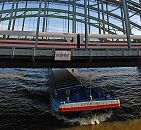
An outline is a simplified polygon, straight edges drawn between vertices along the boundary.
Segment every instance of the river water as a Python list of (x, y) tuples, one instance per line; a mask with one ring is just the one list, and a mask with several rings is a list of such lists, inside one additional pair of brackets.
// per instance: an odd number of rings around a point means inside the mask
[(97, 86), (109, 89), (115, 93), (119, 97), (121, 101), (121, 107), (112, 110), (91, 112), (87, 113), (83, 113), (75, 117), (69, 118), (62, 116), (54, 114), (49, 108), (48, 82), (48, 69), (0, 69), (0, 129), (3, 130), (47, 130), (51, 129), (66, 130), (111, 130), (140, 130), (141, 128), (141, 70), (136, 68), (97, 68), (95, 69), (76, 69), (79, 73), (78, 79), (79, 78), (83, 84), (89, 84), (90, 80), (93, 86)]

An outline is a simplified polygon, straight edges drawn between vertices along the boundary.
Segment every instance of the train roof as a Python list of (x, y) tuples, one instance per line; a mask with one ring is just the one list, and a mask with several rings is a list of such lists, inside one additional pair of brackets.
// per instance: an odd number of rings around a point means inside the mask
[[(36, 32), (34, 31), (26, 31), (10, 30), (0, 30), (0, 35), (4, 35), (15, 36), (31, 36), (36, 37)], [(74, 37), (78, 34), (75, 33), (71, 33), (55, 32), (39, 32), (38, 36), (41, 37), (62, 37), (60, 38), (69, 37)], [(103, 39), (101, 38), (106, 39), (127, 39), (127, 36), (126, 35), (118, 34), (113, 34), (115, 35), (111, 34), (88, 34), (88, 38), (97, 38), (101, 39), (99, 38)], [(130, 38), (133, 39), (141, 39), (141, 35), (130, 35)], [(83, 37), (86, 35), (84, 34), (79, 34), (82, 38)]]
[[(7, 30), (0, 30), (0, 35), (4, 35), (19, 36), (35, 36), (36, 38), (36, 32), (34, 31), (19, 31), (13, 30), (15, 31)], [(49, 37), (47, 36), (52, 37), (50, 36), (55, 37), (71, 37), (77, 35), (74, 33), (65, 33), (61, 32), (63, 33), (59, 32), (39, 32), (38, 36), (41, 37)]]

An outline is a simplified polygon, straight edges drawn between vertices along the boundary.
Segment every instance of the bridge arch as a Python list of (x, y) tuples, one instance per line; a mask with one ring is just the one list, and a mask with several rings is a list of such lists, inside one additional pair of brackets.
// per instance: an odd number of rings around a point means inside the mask
[[(51, 32), (49, 31), (65, 32), (69, 32), (84, 33), (85, 28), (84, 27), (85, 20), (84, 5), (84, 0), (46, 0), (48, 1), (40, 0), (4, 0), (0, 2), (0, 18), (1, 26), (0, 28), (6, 30), (21, 30), (36, 31), (38, 27), (37, 22), (40, 18), (39, 31), (46, 31)], [(99, 1), (88, 0), (87, 11), (88, 12), (87, 17), (87, 21), (89, 33), (100, 33), (113, 34), (118, 33), (120, 34), (125, 33), (125, 25), (124, 16), (122, 15), (123, 9), (122, 4), (120, 1), (110, 0), (111, 1), (105, 0), (97, 0)], [(138, 33), (141, 29), (141, 26), (139, 22), (136, 21), (140, 20), (140, 14), (141, 10), (140, 7), (139, 2), (138, 0), (134, 1), (130, 0), (131, 1), (126, 1), (128, 8), (130, 23), (131, 28), (133, 31), (131, 31), (134, 35), (134, 30)], [(57, 21), (59, 24), (54, 25)], [(136, 18), (138, 20), (136, 20), (132, 18)], [(35, 25), (33, 26), (31, 28), (31, 25)]]

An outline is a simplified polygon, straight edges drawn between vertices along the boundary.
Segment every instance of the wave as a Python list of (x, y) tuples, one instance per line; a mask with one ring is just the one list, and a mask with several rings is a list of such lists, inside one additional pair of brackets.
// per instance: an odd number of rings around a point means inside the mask
[(2, 73), (0, 74), (0, 78), (17, 78), (22, 77), (28, 74), (26, 73), (16, 72), (18, 73), (12, 73), (6, 74), (8, 73)]
[(79, 116), (72, 118), (71, 119), (66, 116), (68, 115), (62, 115), (55, 113), (51, 113), (59, 120), (63, 120), (65, 124), (66, 123), (70, 125), (74, 125), (76, 124), (81, 126), (86, 125), (90, 125), (99, 124), (106, 121), (107, 119), (111, 117), (112, 113), (112, 111), (109, 111), (105, 113), (101, 113), (87, 112), (82, 112)]

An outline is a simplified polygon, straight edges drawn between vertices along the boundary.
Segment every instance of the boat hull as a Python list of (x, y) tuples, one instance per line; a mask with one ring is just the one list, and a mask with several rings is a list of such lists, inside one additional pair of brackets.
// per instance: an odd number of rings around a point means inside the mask
[(65, 103), (58, 106), (59, 107), (58, 112), (62, 113), (69, 112), (82, 111), (86, 111), (100, 109), (104, 109), (111, 108), (120, 107), (120, 101), (118, 100), (105, 100), (101, 101), (89, 101), (85, 102), (69, 103)]

